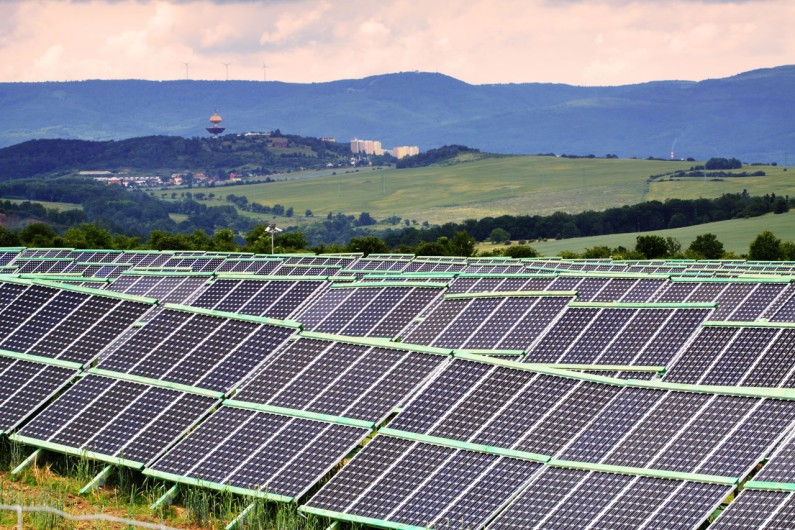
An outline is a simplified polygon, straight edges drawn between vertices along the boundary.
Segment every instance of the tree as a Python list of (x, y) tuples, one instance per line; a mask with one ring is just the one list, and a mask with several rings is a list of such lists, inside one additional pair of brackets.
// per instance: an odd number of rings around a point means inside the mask
[(590, 247), (585, 249), (583, 253), (582, 257), (588, 259), (603, 259), (610, 258), (612, 254), (611, 249), (606, 246), (596, 246), (594, 247)]
[(0, 227), (0, 246), (5, 247), (11, 247), (20, 245), (20, 241), (17, 233), (8, 230), (1, 226)]
[(365, 236), (363, 237), (359, 237), (351, 238), (347, 246), (347, 250), (350, 252), (360, 252), (365, 255), (385, 253), (389, 252), (389, 248), (384, 241), (375, 236)]
[(476, 246), (476, 240), (469, 235), (466, 231), (458, 231), (448, 242), (448, 250), (450, 255), (457, 256), (469, 257), (474, 255)]
[(647, 259), (652, 259), (663, 258), (667, 256), (669, 248), (666, 239), (661, 236), (653, 235), (646, 235), (644, 236), (636, 236), (636, 242), (635, 251), (643, 255)]
[(287, 252), (303, 250), (307, 247), (308, 243), (303, 233), (296, 231), (282, 232), (274, 237), (274, 244), (280, 252)]
[(42, 223), (32, 223), (23, 229), (19, 234), (20, 240), (24, 245), (32, 247), (52, 247), (56, 246), (56, 239), (60, 239), (54, 229), (49, 225)]
[(224, 228), (214, 233), (211, 238), (210, 245), (212, 250), (215, 251), (230, 252), (238, 250), (238, 248), (234, 241), (235, 235), (233, 231), (228, 228)]
[(665, 238), (666, 244), (666, 256), (675, 256), (681, 252), (681, 244), (678, 240), (670, 236)]
[(691, 243), (688, 248), (689, 251), (694, 252), (706, 259), (718, 259), (722, 257), (724, 253), (724, 244), (718, 240), (716, 235), (711, 233), (705, 233), (697, 236)]
[(506, 242), (510, 240), (510, 234), (507, 230), (498, 227), (493, 229), (488, 236), (487, 240), (495, 244), (498, 244)]
[(539, 253), (532, 247), (528, 245), (511, 245), (503, 250), (502, 254), (516, 259), (523, 258), (527, 258), (538, 257)]
[(751, 242), (749, 250), (749, 260), (770, 261), (780, 260), (782, 256), (781, 249), (781, 240), (775, 236), (771, 231), (765, 231), (761, 233)]
[(107, 249), (114, 248), (112, 235), (105, 229), (89, 223), (84, 223), (76, 227), (69, 228), (64, 235), (64, 240), (65, 244), (71, 247), (82, 249)]
[(378, 222), (367, 212), (361, 212), (355, 224), (358, 226), (367, 226), (376, 224)]

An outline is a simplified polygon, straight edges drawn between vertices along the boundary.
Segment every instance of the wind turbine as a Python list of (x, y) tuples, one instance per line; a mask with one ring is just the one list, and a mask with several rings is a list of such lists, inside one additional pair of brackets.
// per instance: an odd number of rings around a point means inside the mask
[(183, 62), (183, 63), (185, 66), (185, 70), (186, 80), (190, 78), (189, 77), (188, 68), (190, 63), (188, 62)]
[(263, 63), (262, 67), (263, 71), (263, 81), (266, 82), (267, 80), (266, 74), (267, 68), (266, 64)]
[(225, 65), (226, 69), (226, 81), (230, 80), (229, 79), (228, 71), (229, 65), (232, 63), (220, 63), (224, 65)]

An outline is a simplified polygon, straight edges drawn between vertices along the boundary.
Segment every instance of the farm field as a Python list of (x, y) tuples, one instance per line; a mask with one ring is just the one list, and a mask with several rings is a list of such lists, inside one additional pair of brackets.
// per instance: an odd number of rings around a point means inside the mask
[[(738, 254), (747, 253), (750, 242), (762, 231), (769, 230), (783, 240), (792, 240), (795, 233), (795, 212), (790, 212), (778, 215), (771, 214), (761, 217), (724, 221), (674, 229), (637, 233), (630, 233), (546, 241), (529, 243), (531, 246), (545, 256), (556, 256), (565, 251), (581, 252), (587, 248), (599, 246), (634, 248), (637, 235), (657, 235), (676, 238), (685, 249), (697, 235), (713, 232), (723, 244), (725, 249)], [(489, 251), (503, 246), (483, 243), (478, 246), (479, 251)]]
[(18, 199), (12, 199), (0, 198), (0, 200), (7, 201), (14, 204), (19, 204), (25, 202), (34, 202), (43, 205), (45, 208), (59, 210), (57, 211), (78, 210), (82, 210), (82, 205), (75, 203), (58, 202), (40, 201), (39, 200), (31, 201), (24, 200)]
[(714, 197), (747, 189), (751, 195), (778, 194), (795, 196), (795, 181), (781, 167), (755, 166), (752, 171), (766, 171), (766, 177), (728, 178), (718, 181), (693, 178), (649, 182), (649, 176), (680, 170), (687, 170), (696, 163), (621, 159), (576, 159), (530, 156), (498, 156), (460, 163), (402, 170), (362, 168), (357, 172), (235, 187), (233, 193), (266, 205), (280, 204), (293, 207), (297, 213), (310, 209), (318, 216), (329, 212), (355, 214), (364, 211), (379, 219), (397, 215), (405, 219), (414, 219), (435, 224), (489, 216), (532, 214), (547, 215), (559, 210), (573, 213), (588, 210), (598, 210), (651, 200), (664, 200), (669, 198)]

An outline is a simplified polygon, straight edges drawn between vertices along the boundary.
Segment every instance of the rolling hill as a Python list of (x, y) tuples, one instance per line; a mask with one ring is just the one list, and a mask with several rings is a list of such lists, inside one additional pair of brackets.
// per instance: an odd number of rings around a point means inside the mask
[(703, 82), (663, 81), (616, 87), (583, 87), (555, 84), (529, 83), (497, 85), (471, 85), (437, 73), (400, 73), (324, 83), (303, 84), (244, 81), (145, 81), (139, 80), (27, 83), (0, 83), (0, 105), (3, 109), (5, 126), (0, 134), (0, 147), (38, 138), (105, 140), (154, 135), (204, 136), (207, 117), (217, 108), (229, 132), (261, 131), (279, 128), (302, 135), (335, 137), (343, 143), (353, 137), (381, 139), (385, 146), (418, 145), (424, 150), (446, 144), (462, 144), (497, 153), (617, 154), (622, 157), (668, 157), (673, 147), (677, 156), (705, 159), (715, 156), (735, 156), (747, 161), (785, 161), (795, 139), (794, 121), (795, 66), (781, 66)]

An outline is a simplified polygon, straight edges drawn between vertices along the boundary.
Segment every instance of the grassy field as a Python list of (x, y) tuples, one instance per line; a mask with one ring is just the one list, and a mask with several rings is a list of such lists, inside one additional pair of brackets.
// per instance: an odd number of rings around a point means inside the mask
[[(716, 222), (696, 226), (650, 232), (619, 234), (528, 243), (544, 256), (555, 256), (564, 251), (580, 252), (587, 248), (599, 246), (634, 248), (637, 236), (653, 234), (677, 239), (685, 249), (698, 234), (714, 233), (723, 244), (725, 249), (739, 254), (748, 252), (750, 242), (762, 231), (769, 230), (783, 240), (795, 240), (795, 211), (778, 215), (770, 214), (762, 217)], [(489, 251), (503, 246), (499, 245), (482, 244), (478, 246), (478, 251)]]
[[(76, 210), (82, 210), (82, 204), (59, 202), (37, 201), (29, 201), (34, 203), (42, 204), (45, 208), (59, 210), (57, 211)], [(11, 203), (15, 204), (19, 204), (28, 201), (17, 199), (6, 199), (4, 198), (0, 200), (12, 202)]]
[(403, 170), (360, 168), (357, 172), (318, 176), (271, 183), (237, 186), (230, 192), (267, 205), (280, 204), (292, 206), (298, 213), (310, 208), (318, 217), (329, 212), (355, 214), (366, 211), (379, 220), (393, 215), (434, 224), (490, 216), (528, 214), (549, 214), (556, 211), (579, 212), (637, 203), (652, 199), (710, 197), (746, 189), (753, 195), (772, 193), (795, 196), (795, 173), (787, 173), (781, 168), (763, 166), (752, 169), (765, 171), (768, 176), (727, 179), (714, 181), (695, 178), (649, 182), (649, 176), (690, 168), (695, 163), (620, 159), (576, 159), (528, 156), (498, 156), (457, 164)]
[[(181, 488), (174, 504), (155, 511), (150, 508), (151, 504), (161, 496), (170, 485), (144, 477), (140, 473), (124, 468), (116, 468), (105, 485), (87, 494), (80, 494), (81, 488), (89, 482), (104, 465), (80, 458), (47, 453), (35, 466), (31, 466), (15, 476), (8, 472), (18, 461), (4, 462), (0, 471), (0, 505), (47, 506), (64, 512), (72, 516), (86, 516), (100, 514), (187, 530), (221, 529), (253, 502), (250, 527), (266, 530), (320, 530), (329, 524), (312, 516), (305, 518), (299, 515), (294, 504), (270, 503), (227, 493), (187, 486)], [(35, 512), (23, 514), (24, 528), (47, 530), (66, 529), (134, 529), (131, 525), (103, 521), (85, 522), (73, 522), (54, 514)], [(13, 511), (0, 511), (0, 528), (16, 528), (17, 514)], [(3, 443), (3, 459), (9, 459), (9, 444)]]

